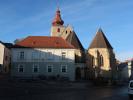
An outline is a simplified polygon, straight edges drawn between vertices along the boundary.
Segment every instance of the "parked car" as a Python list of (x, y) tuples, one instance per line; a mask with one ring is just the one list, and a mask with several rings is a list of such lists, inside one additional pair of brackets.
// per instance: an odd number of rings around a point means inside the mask
[(128, 92), (129, 98), (133, 98), (133, 80), (130, 80), (129, 83), (128, 88)]

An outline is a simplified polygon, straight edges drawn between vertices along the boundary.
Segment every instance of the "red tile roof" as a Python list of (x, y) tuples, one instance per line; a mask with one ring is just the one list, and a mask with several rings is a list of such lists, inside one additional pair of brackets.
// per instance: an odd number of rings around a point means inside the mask
[(59, 37), (55, 37), (41, 36), (30, 36), (18, 42), (14, 45), (14, 48), (67, 48), (74, 49), (74, 46), (73, 46), (65, 40), (63, 38)]

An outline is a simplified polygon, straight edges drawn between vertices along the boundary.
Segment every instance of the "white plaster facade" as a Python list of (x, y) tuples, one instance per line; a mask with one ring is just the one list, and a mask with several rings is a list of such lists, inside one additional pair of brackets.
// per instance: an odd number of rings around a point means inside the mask
[[(23, 60), (21, 59), (20, 58), (20, 52), (24, 52), (24, 57), (23, 61), (28, 62), (35, 62), (33, 61), (42, 62), (72, 62), (74, 63), (75, 58), (74, 53), (75, 49), (53, 49), (45, 48), (47, 49), (43, 48), (39, 48), (29, 49), (23, 48), (25, 49), (21, 48), (13, 48), (12, 51), (12, 62), (20, 62)], [(65, 60), (62, 60), (62, 55), (63, 51), (65, 54)]]
[[(70, 79), (68, 80), (74, 81), (75, 79), (75, 54), (74, 56), (75, 49), (61, 49), (43, 48), (12, 48), (12, 64), (11, 75), (14, 77), (38, 77), (40, 75), (45, 75), (46, 77), (51, 76), (57, 76), (66, 77)], [(20, 69), (18, 69), (22, 64), (24, 67), (24, 71), (23, 73), (18, 71)], [(39, 67), (37, 68), (38, 72), (33, 72), (35, 66)], [(52, 71), (50, 72), (48, 72), (49, 65), (50, 66), (52, 67)], [(21, 56), (21, 52), (24, 52), (23, 57), (19, 57)], [(64, 72), (62, 72), (62, 70), (64, 67), (66, 71)]]
[(0, 72), (3, 73), (8, 73), (9, 72), (10, 62), (11, 58), (11, 54), (10, 49), (9, 49), (2, 43), (0, 43)]

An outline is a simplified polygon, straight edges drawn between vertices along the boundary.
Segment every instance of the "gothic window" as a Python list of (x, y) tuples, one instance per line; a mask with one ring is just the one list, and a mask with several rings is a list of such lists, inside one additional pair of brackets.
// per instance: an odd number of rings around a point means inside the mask
[(91, 59), (91, 63), (92, 67), (95, 65), (94, 58), (92, 55)]
[(103, 66), (104, 62), (103, 61), (103, 56), (101, 54), (100, 59), (100, 66)]

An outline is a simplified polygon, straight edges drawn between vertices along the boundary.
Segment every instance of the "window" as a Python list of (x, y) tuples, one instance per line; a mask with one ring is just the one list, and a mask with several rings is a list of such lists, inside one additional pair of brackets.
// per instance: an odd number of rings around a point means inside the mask
[(48, 73), (53, 72), (52, 67), (52, 65), (48, 65), (47, 68), (47, 72), (50, 72)]
[(66, 65), (62, 65), (61, 68), (61, 72), (65, 73), (66, 71), (67, 73), (67, 66)]
[(62, 52), (62, 60), (65, 60), (66, 58), (66, 52)]
[(24, 72), (24, 66), (23, 65), (19, 65), (18, 68), (18, 72), (21, 72), (19, 73)]
[(100, 59), (100, 66), (103, 66), (104, 62), (103, 61), (103, 56), (101, 54)]
[(58, 27), (57, 32), (60, 32), (60, 28), (59, 29)]
[(38, 51), (34, 51), (33, 53), (32, 51), (32, 59), (35, 60), (39, 59), (39, 52)]
[(131, 88), (133, 88), (133, 82), (131, 82), (130, 85)]
[(47, 59), (51, 60), (53, 56), (52, 57), (52, 52), (47, 52)]
[(66, 33), (67, 35), (67, 30)]
[(95, 64), (95, 61), (93, 55), (91, 58), (91, 62), (92, 68)]
[(36, 63), (36, 65), (33, 65), (33, 72), (35, 73), (39, 72), (39, 67)]
[(20, 59), (23, 60), (24, 58), (24, 52), (22, 52), (24, 51), (20, 52)]
[(42, 52), (41, 55), (41, 59), (43, 60), (47, 59), (45, 57), (45, 52)]

